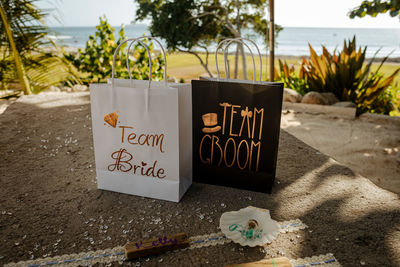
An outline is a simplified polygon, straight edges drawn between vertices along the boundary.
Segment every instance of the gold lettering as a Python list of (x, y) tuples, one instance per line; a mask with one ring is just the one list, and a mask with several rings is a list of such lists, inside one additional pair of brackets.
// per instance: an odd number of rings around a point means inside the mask
[(202, 153), (202, 146), (204, 141), (206, 137), (210, 138), (211, 141), (211, 136), (209, 134), (205, 134), (207, 135), (204, 135), (200, 143), (199, 152), (200, 158), (202, 162), (202, 163), (207, 164), (211, 163), (210, 162), (210, 159), (208, 158), (207, 157), (205, 161), (203, 158)]
[[(249, 159), (249, 146), (246, 140), (242, 140), (239, 144), (238, 146), (237, 153), (237, 162), (238, 166), (241, 170), (245, 169), (248, 163)], [(243, 167), (242, 165), (241, 167), (240, 162), (240, 150), (242, 143), (245, 143), (246, 145), (246, 161)]]
[(139, 165), (134, 165), (134, 174), (136, 174), (136, 172), (137, 168), (141, 168), (140, 167)]
[(250, 153), (250, 157), (249, 170), (251, 170), (252, 160), (253, 150), (253, 146), (256, 147), (258, 147), (257, 157), (256, 166), (256, 171), (258, 171), (259, 160), (261, 145), (261, 141), (260, 141), (256, 143), (253, 142), (253, 139), (251, 142)]
[[(214, 142), (216, 146), (217, 145), (220, 151), (220, 155), (221, 155), (220, 159), (218, 163), (218, 166), (220, 166), (220, 163), (221, 165), (223, 155), (222, 154), (222, 148), (219, 143), (219, 139), (218, 137), (213, 135), (212, 142), (211, 160), (210, 164), (211, 163), (213, 162)], [(216, 139), (215, 143), (214, 140), (214, 139)]]
[(128, 143), (132, 144), (134, 145), (139, 143), (137, 143), (133, 142), (136, 137), (136, 133), (132, 133), (130, 134), (129, 134), (127, 139)]
[(237, 136), (237, 134), (233, 134), (232, 132), (233, 124), (233, 115), (238, 112), (234, 111), (235, 107), (239, 108), (242, 106), (238, 105), (232, 105), (231, 112), (230, 128), (230, 136)]
[[(235, 141), (232, 137), (228, 139), (225, 145), (224, 150), (224, 160), (227, 167), (232, 167), (235, 162), (236, 158), (236, 145)], [(226, 150), (230, 141), (232, 141), (234, 146), (234, 153), (233, 158), (231, 164), (228, 164), (227, 161), (227, 155)]]
[(250, 138), (250, 119), (252, 116), (252, 111), (249, 111), (247, 106), (245, 109), (241, 111), (241, 116), (243, 117), (239, 134), (239, 137), (241, 137), (242, 132), (245, 121), (246, 119), (247, 123), (248, 138)]
[(224, 135), (225, 131), (226, 114), (226, 108), (231, 106), (231, 104), (224, 102), (226, 103), (220, 103), (219, 105), (223, 107), (224, 107), (223, 123), (222, 130), (222, 135)]
[(256, 108), (254, 108), (254, 114), (253, 112), (254, 116), (253, 121), (252, 133), (252, 137), (254, 140), (255, 125), (257, 114), (257, 113), (261, 113), (260, 127), (259, 134), (259, 138), (257, 139), (261, 140), (261, 139), (263, 124), (264, 108), (263, 108), (259, 110)]
[(242, 132), (244, 124), (246, 117), (245, 115), (242, 120), (241, 127), (239, 133), (239, 137), (241, 137)]
[[(140, 134), (138, 138), (138, 144), (140, 145), (144, 145), (145, 144), (147, 140), (147, 136), (144, 134)], [(145, 138), (144, 142), (140, 143), (142, 142), (140, 141), (142, 137), (146, 137)]]
[[(154, 143), (156, 142), (156, 146), (159, 146), (161, 154), (162, 153), (164, 153), (162, 146), (163, 146), (164, 134), (156, 135), (158, 134), (150, 134), (149, 136), (148, 134), (148, 138), (147, 142), (149, 146), (150, 145), (149, 143), (149, 139), (152, 139), (152, 147), (154, 147)], [(160, 146), (159, 144), (160, 142)]]
[(121, 142), (124, 143), (124, 134), (125, 128), (128, 128), (133, 129), (133, 127), (125, 126), (119, 126), (119, 128), (122, 128), (122, 133)]
[(131, 161), (133, 157), (128, 151), (127, 153), (126, 149), (121, 149), (117, 151), (116, 151), (111, 154), (112, 159), (116, 160), (115, 161), (115, 163), (108, 166), (108, 170), (111, 171), (117, 170), (123, 172), (127, 172), (131, 170), (132, 169), (132, 165), (130, 163), (130, 159)]
[(161, 179), (162, 179), (166, 177), (166, 175), (162, 176), (160, 175), (164, 174), (164, 170), (165, 169), (161, 168), (157, 171), (157, 175), (156, 176)]

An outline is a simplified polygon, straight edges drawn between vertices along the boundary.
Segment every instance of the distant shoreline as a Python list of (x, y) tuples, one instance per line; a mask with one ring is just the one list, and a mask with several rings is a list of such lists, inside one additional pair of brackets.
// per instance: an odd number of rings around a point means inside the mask
[[(300, 56), (296, 55), (286, 55), (276, 54), (274, 58), (283, 60), (288, 59), (299, 59), (299, 60), (303, 58), (310, 59), (309, 55)], [(59, 46), (63, 48), (65, 52), (74, 54), (78, 53), (79, 48), (71, 46)], [(400, 57), (388, 57), (385, 63), (398, 64), (400, 64)], [(52, 47), (45, 47), (45, 50), (49, 52), (55, 52), (56, 50)], [(378, 62), (380, 63), (383, 59), (383, 57), (376, 57), (373, 62)], [(268, 55), (264, 54), (261, 54), (262, 57), (266, 57)], [(246, 56), (250, 56), (250, 53), (246, 53), (245, 52)], [(372, 58), (368, 57), (366, 59), (367, 61), (371, 59)], [(178, 54), (183, 52), (171, 52)], [(206, 54), (203, 52), (199, 52), (199, 54)], [(156, 49), (154, 51), (158, 52), (160, 51)], [(210, 52), (210, 56), (214, 55)], [(219, 53), (217, 54), (221, 54), (223, 53)]]

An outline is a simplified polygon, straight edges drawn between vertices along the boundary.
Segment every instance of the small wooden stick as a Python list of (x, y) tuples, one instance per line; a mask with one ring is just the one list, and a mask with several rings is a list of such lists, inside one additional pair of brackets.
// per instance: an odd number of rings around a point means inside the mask
[(292, 267), (292, 265), (287, 257), (281, 257), (279, 258), (265, 259), (255, 262), (246, 263), (240, 264), (236, 264), (225, 266), (226, 267), (272, 267)]
[(185, 233), (180, 233), (170, 236), (162, 236), (154, 239), (136, 242), (132, 243), (128, 243), (124, 246), (125, 252), (125, 259), (129, 260), (141, 257), (152, 255), (183, 248), (189, 247), (190, 244), (189, 239)]

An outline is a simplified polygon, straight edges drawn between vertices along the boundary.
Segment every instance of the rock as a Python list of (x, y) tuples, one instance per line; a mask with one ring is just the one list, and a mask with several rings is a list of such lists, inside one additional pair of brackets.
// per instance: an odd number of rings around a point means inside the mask
[(299, 103), (301, 102), (303, 97), (302, 96), (301, 94), (294, 90), (289, 88), (284, 88), (283, 100), (284, 102)]
[(333, 105), (333, 106), (342, 107), (355, 108), (356, 106), (357, 105), (352, 102), (348, 101), (340, 101), (342, 102), (338, 102), (334, 104)]
[(399, 150), (396, 155), (396, 159), (398, 163), (399, 162), (400, 164), (400, 150)]
[(330, 92), (324, 92), (326, 93), (321, 93), (321, 94), (325, 99), (328, 105), (332, 105), (340, 101), (339, 100), (336, 96), (334, 96), (336, 95)]
[(327, 105), (327, 100), (319, 93), (314, 91), (310, 91), (312, 92), (309, 92), (303, 96), (301, 103), (310, 104), (316, 104), (323, 105)]
[(176, 77), (172, 76), (170, 76), (170, 78), (169, 76), (167, 80), (168, 82), (169, 83), (178, 83), (178, 81)]
[(61, 92), (61, 89), (59, 87), (53, 86), (51, 86), (46, 90), (43, 92)]
[(83, 85), (77, 84), (73, 86), (72, 91), (77, 92), (83, 92), (88, 90), (88, 87), (85, 85)]
[(61, 91), (66, 92), (72, 92), (72, 88), (67, 86), (65, 86), (61, 88)]

